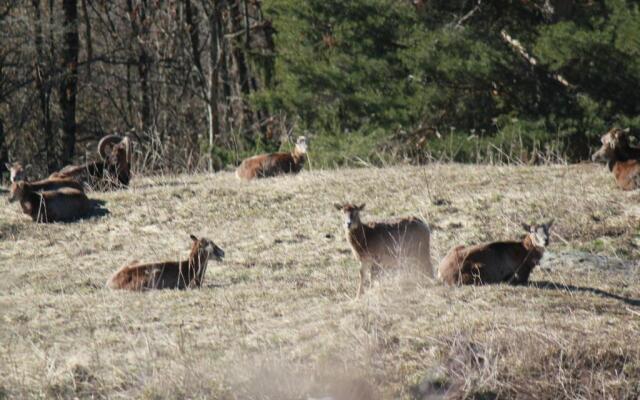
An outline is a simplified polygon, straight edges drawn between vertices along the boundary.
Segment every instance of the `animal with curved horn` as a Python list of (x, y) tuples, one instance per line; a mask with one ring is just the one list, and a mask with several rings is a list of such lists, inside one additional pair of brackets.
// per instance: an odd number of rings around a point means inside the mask
[(131, 167), (132, 155), (131, 142), (128, 137), (122, 137), (118, 135), (107, 135), (101, 139), (98, 145), (98, 153), (101, 158), (101, 161), (94, 161), (79, 165), (72, 165), (64, 167), (61, 170), (50, 175), (50, 178), (72, 178), (87, 184), (92, 187), (99, 189), (108, 189), (123, 186), (128, 186), (131, 176)]
[(629, 129), (614, 128), (601, 137), (602, 147), (592, 155), (592, 161), (596, 162), (601, 161), (607, 162), (609, 169), (614, 175), (618, 187), (623, 190), (633, 190), (640, 187), (640, 149), (631, 147), (628, 136)]

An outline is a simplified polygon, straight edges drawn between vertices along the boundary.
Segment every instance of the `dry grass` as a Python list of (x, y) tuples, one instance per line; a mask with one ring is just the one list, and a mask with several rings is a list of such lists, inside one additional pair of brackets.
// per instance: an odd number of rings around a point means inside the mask
[[(637, 398), (640, 394), (640, 275), (637, 261), (639, 252), (640, 193), (618, 192), (605, 168), (592, 165), (537, 167), (439, 166), (304, 172), (299, 175), (240, 184), (232, 174), (137, 178), (131, 190), (91, 195), (105, 201), (111, 215), (71, 224), (36, 225), (0, 197), (0, 397), (30, 397), (292, 399), (322, 398), (355, 379), (384, 398)], [(359, 301), (353, 301), (359, 269), (342, 234), (340, 217), (331, 204), (343, 200), (367, 202), (364, 220), (404, 215), (420, 215), (433, 226), (432, 253), (436, 263), (453, 244), (520, 237), (520, 222), (556, 217), (555, 232), (548, 255), (531, 276), (536, 285), (450, 288), (431, 282), (416, 284), (408, 276), (387, 276)], [(129, 293), (106, 291), (103, 283), (118, 266), (135, 259), (146, 261), (186, 257), (190, 233), (211, 238), (228, 253), (224, 264), (211, 264), (202, 290)]]

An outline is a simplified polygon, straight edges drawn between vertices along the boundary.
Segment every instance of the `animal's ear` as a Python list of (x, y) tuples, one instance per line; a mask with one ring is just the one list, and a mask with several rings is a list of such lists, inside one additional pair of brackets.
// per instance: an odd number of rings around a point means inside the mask
[(627, 133), (631, 132), (630, 131), (630, 127), (628, 127), (624, 129), (623, 128), (622, 132)]
[(7, 170), (10, 170), (12, 166), (10, 163), (5, 163), (5, 166)]
[(334, 203), (334, 207), (338, 210), (340, 211), (344, 208), (343, 207), (342, 205), (338, 203)]
[(553, 224), (555, 220), (553, 219), (551, 219), (547, 224), (546, 222), (545, 227), (548, 229), (550, 229)]
[(361, 205), (357, 207), (358, 210), (362, 210), (364, 209), (366, 204), (364, 203), (361, 204)]
[(529, 224), (523, 223), (521, 225), (524, 230), (528, 232), (531, 232), (531, 226)]
[(32, 165), (31, 164), (27, 164), (24, 168), (25, 172), (26, 170), (30, 170), (32, 167)]
[(195, 235), (191, 234), (190, 235), (190, 239), (191, 237), (192, 241), (197, 242), (198, 240), (198, 239)]

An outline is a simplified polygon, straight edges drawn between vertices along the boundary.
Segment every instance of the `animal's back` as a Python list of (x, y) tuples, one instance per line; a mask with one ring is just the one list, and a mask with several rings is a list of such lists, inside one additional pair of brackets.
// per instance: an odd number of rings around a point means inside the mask
[(149, 270), (141, 267), (136, 260), (130, 264), (123, 266), (112, 275), (108, 280), (106, 284), (107, 288), (115, 290), (115, 289), (134, 290), (140, 290), (144, 289), (146, 280)]
[(463, 265), (463, 272), (478, 274), (477, 275), (481, 281), (477, 283), (497, 283), (504, 282), (512, 276), (517, 268), (525, 259), (523, 252), (521, 250), (522, 244), (519, 242), (495, 242), (484, 245), (475, 251), (469, 251)]
[(47, 179), (39, 181), (29, 182), (32, 188), (37, 191), (47, 191), (56, 190), (64, 188), (70, 188), (85, 192), (84, 191), (84, 187), (81, 183), (73, 179), (67, 178), (65, 179)]
[(171, 262), (167, 262), (144, 264), (140, 264), (136, 261), (123, 267), (115, 273), (107, 282), (107, 287), (113, 289), (121, 289), (137, 291), (149, 289), (184, 289), (188, 284), (186, 276), (181, 276), (181, 267), (184, 267), (184, 263)]
[(273, 177), (281, 174), (292, 173), (297, 173), (302, 169), (303, 161), (296, 163), (292, 155), (289, 153), (279, 152), (281, 153), (264, 154), (251, 157), (244, 160), (236, 170), (236, 177), (248, 180), (258, 178)]
[(85, 193), (79, 190), (65, 187), (54, 191), (46, 191), (41, 193), (44, 198), (44, 212), (46, 213), (43, 217), (49, 221), (71, 221), (86, 216), (89, 210), (89, 201)]
[(454, 247), (443, 259), (438, 268), (438, 278), (447, 284), (473, 284), (505, 282), (512, 276), (520, 261), (524, 261), (524, 255), (521, 250), (521, 242), (492, 242), (494, 243), (481, 244), (467, 247), (463, 246)]
[(240, 165), (236, 170), (236, 176), (241, 179), (245, 179), (248, 180), (256, 178), (261, 170), (264, 163), (266, 163), (266, 159), (269, 155), (264, 154), (260, 155), (253, 156), (242, 161)]
[(396, 268), (401, 267), (416, 267), (425, 274), (433, 276), (430, 252), (430, 231), (428, 226), (421, 220), (417, 218), (409, 218), (395, 221), (368, 224), (365, 229), (366, 235), (365, 241), (368, 255), (378, 263), (384, 266)]
[(451, 249), (440, 262), (437, 269), (437, 278), (443, 282), (452, 285), (457, 284), (460, 279), (461, 266), (467, 254), (466, 247), (462, 244)]

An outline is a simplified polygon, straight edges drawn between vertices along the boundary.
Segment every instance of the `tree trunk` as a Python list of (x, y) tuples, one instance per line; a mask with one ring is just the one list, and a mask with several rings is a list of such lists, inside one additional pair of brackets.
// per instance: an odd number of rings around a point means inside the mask
[(91, 23), (87, 8), (87, 0), (82, 0), (82, 4), (83, 16), (85, 27), (85, 36), (87, 56), (87, 81), (91, 82), (92, 75), (91, 71), (91, 67), (93, 60), (93, 47), (91, 27)]
[[(201, 55), (199, 28), (197, 16), (197, 9), (191, 2), (191, 0), (184, 0), (186, 22), (188, 31), (191, 48), (191, 58), (195, 67), (196, 67), (197, 75), (196, 80), (197, 88), (204, 90), (204, 82), (206, 81), (202, 64)], [(194, 150), (198, 148), (198, 141), (199, 131), (194, 128), (191, 132), (191, 139)]]
[(219, 68), (219, 44), (220, 38), (218, 35), (218, 28), (221, 22), (221, 11), (218, 2), (215, 3), (213, 12), (209, 16), (210, 44), (208, 91), (207, 105), (209, 128), (209, 169), (213, 171), (213, 162), (212, 151), (214, 144), (214, 138), (220, 135), (219, 125), (218, 104)]
[(77, 9), (77, 0), (63, 0), (64, 18), (64, 38), (62, 54), (63, 59), (62, 68), (62, 75), (59, 88), (60, 105), (62, 113), (62, 141), (63, 145), (62, 158), (62, 163), (65, 165), (71, 163), (74, 155), (76, 136), (76, 105), (78, 74), (78, 63), (79, 43)]
[(151, 59), (145, 47), (144, 40), (146, 40), (149, 32), (147, 21), (147, 13), (149, 9), (146, 0), (142, 0), (134, 9), (132, 0), (128, 0), (127, 5), (130, 15), (133, 34), (132, 40), (138, 43), (137, 58), (137, 64), (140, 81), (141, 101), (141, 106), (140, 110), (141, 116), (141, 131), (149, 133), (152, 125), (151, 112), (151, 98), (149, 81), (150, 79), (150, 73)]
[(42, 14), (40, 4), (40, 0), (32, 0), (32, 4), (35, 14), (35, 45), (37, 56), (34, 67), (34, 81), (38, 95), (41, 114), (41, 126), (44, 136), (44, 147), (43, 152), (48, 171), (51, 173), (58, 169), (54, 150), (55, 148), (55, 142), (53, 136), (50, 105), (51, 89), (48, 74), (45, 70), (44, 63), (47, 59), (44, 48), (44, 43), (42, 18)]
[(5, 164), (9, 162), (8, 154), (8, 150), (4, 130), (4, 126), (3, 121), (0, 117), (0, 171), (6, 170), (5, 165)]

